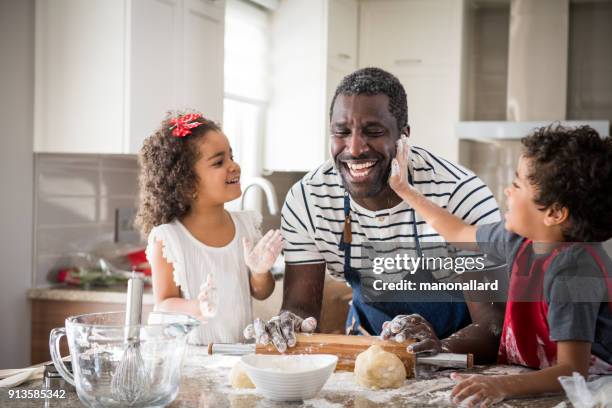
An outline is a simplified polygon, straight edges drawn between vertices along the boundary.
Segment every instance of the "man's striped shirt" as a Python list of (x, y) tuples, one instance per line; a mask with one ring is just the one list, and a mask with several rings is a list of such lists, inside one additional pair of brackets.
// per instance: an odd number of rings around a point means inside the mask
[[(287, 195), (281, 216), (281, 228), (284, 240), (284, 256), (287, 264), (304, 264), (325, 263), (330, 275), (337, 279), (343, 280), (344, 255), (339, 247), (344, 225), (344, 189), (341, 177), (334, 166), (333, 161), (329, 160), (305, 176), (291, 188)], [(485, 224), (500, 221), (500, 216), (497, 203), (489, 188), (469, 170), (430, 153), (424, 149), (412, 146), (410, 156), (414, 187), (431, 200), (471, 224)], [(350, 199), (352, 241), (351, 266), (359, 270), (362, 259), (362, 243), (367, 242), (398, 242), (415, 243), (414, 220), (418, 237), (420, 243), (444, 242), (443, 238), (406, 203), (402, 202), (393, 208), (373, 211), (364, 208)], [(426, 244), (423, 252), (427, 257), (427, 248)]]

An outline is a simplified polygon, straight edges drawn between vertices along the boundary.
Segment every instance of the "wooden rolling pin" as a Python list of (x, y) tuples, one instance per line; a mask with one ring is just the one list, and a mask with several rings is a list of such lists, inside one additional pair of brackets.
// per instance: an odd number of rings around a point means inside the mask
[[(409, 340), (403, 343), (387, 340), (383, 340), (375, 336), (353, 336), (329, 334), (296, 334), (297, 340), (295, 347), (288, 348), (285, 354), (330, 354), (339, 356), (336, 371), (353, 371), (357, 355), (366, 350), (373, 345), (378, 345), (386, 351), (392, 352), (402, 360), (410, 377), (414, 375), (416, 364), (428, 364), (442, 367), (471, 368), (473, 364), (473, 356), (469, 354), (439, 353), (433, 356), (422, 357), (408, 352), (406, 347), (415, 341)], [(280, 354), (272, 344), (264, 345), (256, 344), (227, 344), (215, 343), (208, 345), (208, 354), (218, 354), (241, 355), (254, 353), (259, 354)]]

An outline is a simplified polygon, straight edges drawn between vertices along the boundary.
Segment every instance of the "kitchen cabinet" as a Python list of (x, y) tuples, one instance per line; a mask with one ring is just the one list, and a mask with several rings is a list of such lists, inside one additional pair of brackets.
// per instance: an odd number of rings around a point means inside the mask
[[(31, 300), (31, 364), (38, 364), (50, 360), (49, 345), (49, 338), (50, 332), (53, 328), (65, 326), (65, 319), (70, 316), (92, 313), (98, 313), (116, 311), (125, 311), (125, 287), (119, 292), (90, 291), (75, 289), (35, 289), (30, 291), (29, 296)], [(153, 303), (151, 297), (147, 292), (143, 301), (143, 322), (147, 319), (149, 314), (153, 309)], [(68, 349), (66, 341), (62, 340), (60, 348), (62, 356), (68, 355)]]
[(408, 120), (411, 127), (411, 142), (429, 150), (453, 162), (458, 160), (458, 141), (454, 136), (454, 126), (460, 120), (462, 75), (462, 56), (464, 36), (464, 21), (466, 2), (462, 0), (365, 0), (361, 2), (359, 34), (359, 67), (378, 66), (396, 75), (405, 87), (408, 100)]
[(100, 153), (137, 153), (143, 140), (154, 131), (168, 110), (190, 108), (204, 112), (206, 116), (218, 121), (222, 120), (223, 94), (223, 45), (225, 4), (222, 0), (55, 0), (36, 0), (35, 68), (35, 115), (34, 150), (39, 152)]
[(357, 68), (358, 4), (356, 0), (293, 0), (280, 3), (272, 18), (272, 63), (271, 100), (268, 110), (264, 154), (264, 169), (275, 171), (311, 171), (329, 157), (329, 105), (339, 81)]

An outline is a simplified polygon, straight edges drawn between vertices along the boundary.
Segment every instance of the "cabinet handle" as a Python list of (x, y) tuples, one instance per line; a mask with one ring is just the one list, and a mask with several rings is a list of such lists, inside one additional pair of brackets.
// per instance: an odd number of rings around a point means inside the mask
[(398, 59), (394, 60), (394, 62), (396, 65), (400, 65), (419, 64), (423, 62), (423, 60), (421, 59), (411, 58), (407, 58), (405, 59)]
[(341, 59), (347, 60), (351, 59), (351, 56), (349, 54), (343, 53), (339, 53), (338, 52), (337, 57)]

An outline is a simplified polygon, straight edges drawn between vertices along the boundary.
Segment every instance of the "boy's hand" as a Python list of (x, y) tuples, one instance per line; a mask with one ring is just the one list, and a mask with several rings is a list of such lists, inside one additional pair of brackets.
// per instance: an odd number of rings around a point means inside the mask
[(212, 275), (208, 273), (205, 283), (201, 284), (200, 291), (197, 297), (199, 304), (199, 309), (201, 314), (203, 318), (210, 318), (215, 316), (217, 311), (217, 306), (218, 300), (217, 291), (213, 281)]
[(244, 330), (244, 335), (246, 339), (254, 338), (258, 344), (268, 345), (271, 341), (279, 352), (283, 353), (289, 347), (294, 347), (296, 343), (296, 339), (295, 332), (312, 333), (315, 329), (318, 321), (313, 317), (309, 317), (303, 320), (300, 316), (288, 311), (284, 311), (278, 316), (272, 317), (267, 323), (260, 319), (255, 319), (254, 323), (247, 326)]
[(280, 253), (282, 248), (282, 237), (279, 230), (270, 230), (264, 235), (254, 247), (251, 241), (243, 237), (243, 248), (245, 263), (253, 274), (258, 274), (267, 273), (273, 265), (276, 259)]
[(452, 402), (463, 406), (474, 407), (472, 406), (488, 407), (502, 401), (507, 395), (504, 389), (501, 377), (469, 374), (465, 374), (451, 373), (451, 379), (458, 381), (451, 393)]
[(391, 171), (389, 179), (389, 185), (396, 193), (400, 194), (408, 189), (412, 188), (409, 184), (408, 179), (409, 157), (409, 150), (408, 139), (406, 136), (402, 135), (400, 139), (397, 141), (396, 156), (392, 161), (391, 166)]
[(402, 343), (408, 339), (415, 339), (419, 341), (408, 346), (407, 351), (415, 353), (423, 352), (432, 353), (437, 353), (442, 351), (442, 344), (431, 325), (428, 321), (418, 314), (413, 314), (409, 315), (398, 315), (391, 321), (384, 322), (381, 334), (381, 338), (385, 340), (391, 339), (396, 341)]

